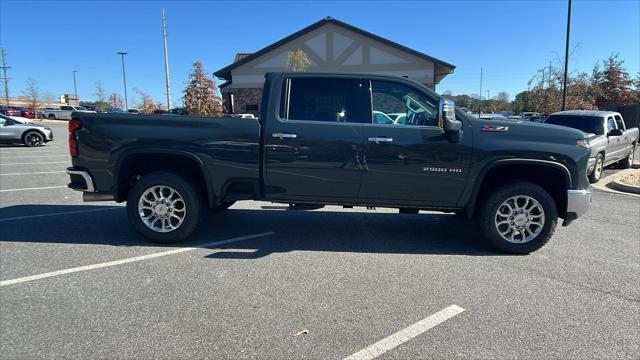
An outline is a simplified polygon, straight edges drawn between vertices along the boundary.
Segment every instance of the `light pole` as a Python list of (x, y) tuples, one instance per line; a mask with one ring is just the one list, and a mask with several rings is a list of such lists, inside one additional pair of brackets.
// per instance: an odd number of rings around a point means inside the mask
[(73, 71), (74, 88), (74, 92), (76, 103), (77, 106), (79, 103), (78, 95), (77, 92), (76, 77), (76, 73), (80, 71), (74, 70)]
[(127, 111), (128, 109), (127, 89), (126, 81), (125, 68), (124, 56), (128, 54), (127, 52), (117, 52), (117, 54), (121, 55), (122, 63), (122, 68), (124, 87), (125, 105), (125, 109), (123, 110)]
[(571, 9), (571, 5), (572, 1), (568, 0), (567, 28), (566, 33), (565, 59), (564, 68), (563, 92), (562, 103), (562, 111), (564, 111), (566, 105), (567, 85), (568, 63), (569, 50), (570, 32)]

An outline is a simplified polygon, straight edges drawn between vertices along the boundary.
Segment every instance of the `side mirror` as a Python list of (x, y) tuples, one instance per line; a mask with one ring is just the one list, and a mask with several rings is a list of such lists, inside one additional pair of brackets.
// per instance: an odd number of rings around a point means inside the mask
[(440, 99), (439, 104), (439, 122), (442, 126), (443, 130), (449, 135), (449, 139), (453, 142), (456, 142), (460, 140), (460, 136), (462, 132), (462, 122), (456, 119), (455, 112), (455, 101), (448, 99)]
[(623, 131), (620, 129), (613, 129), (609, 131), (608, 136), (621, 136), (623, 135)]

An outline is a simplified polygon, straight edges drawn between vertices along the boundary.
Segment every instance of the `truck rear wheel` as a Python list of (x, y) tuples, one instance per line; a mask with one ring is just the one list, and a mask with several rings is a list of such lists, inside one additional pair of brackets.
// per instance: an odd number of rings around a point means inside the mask
[(497, 249), (504, 252), (515, 254), (527, 254), (540, 248), (548, 242), (555, 230), (557, 223), (557, 209), (554, 201), (547, 191), (535, 184), (527, 182), (514, 182), (501, 186), (489, 195), (482, 205), (479, 222), (484, 238)]
[(632, 167), (633, 166), (635, 151), (635, 146), (632, 146), (630, 151), (628, 155), (622, 160), (619, 163), (619, 167), (623, 169), (627, 169)]
[(175, 174), (166, 172), (153, 172), (143, 176), (130, 190), (127, 199), (127, 212), (129, 220), (135, 229), (152, 242), (167, 243), (182, 241), (189, 237), (196, 229), (205, 211), (204, 203), (197, 189), (183, 178)]

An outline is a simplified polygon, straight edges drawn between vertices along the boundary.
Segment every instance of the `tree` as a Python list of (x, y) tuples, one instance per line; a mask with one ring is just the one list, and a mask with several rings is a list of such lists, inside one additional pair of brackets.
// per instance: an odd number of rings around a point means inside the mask
[[(618, 54), (610, 56), (607, 60), (603, 61), (603, 69), (598, 84), (597, 98), (595, 100), (596, 104), (599, 108), (604, 109), (610, 105), (624, 105), (631, 104), (639, 100), (633, 90), (633, 81), (628, 72), (623, 66), (624, 61), (618, 58)], [(597, 80), (592, 78), (592, 82)]]
[(39, 90), (37, 86), (36, 82), (32, 77), (28, 77), (26, 81), (26, 87), (23, 93), (28, 99), (29, 103), (29, 107), (34, 111), (35, 117), (38, 120), (38, 106), (40, 98)]
[(297, 72), (305, 72), (308, 68), (310, 64), (310, 61), (307, 54), (303, 50), (299, 49), (294, 51), (289, 51), (285, 63), (285, 67), (288, 71)]
[(104, 104), (105, 106), (106, 95), (104, 90), (102, 81), (97, 81), (96, 84), (96, 90), (95, 94), (97, 98), (97, 104), (99, 112), (104, 112), (105, 108)]
[(189, 75), (187, 86), (183, 92), (184, 94), (183, 98), (185, 111), (190, 115), (201, 116), (221, 116), (223, 111), (221, 98), (217, 94), (218, 90), (215, 81), (206, 75), (200, 62), (196, 61), (193, 65), (193, 69)]
[(529, 104), (529, 93), (528, 91), (524, 91), (519, 93), (515, 96), (515, 97), (512, 103), (512, 105), (513, 111), (517, 114), (522, 113), (520, 112), (530, 111)]
[(502, 91), (498, 93), (498, 94), (494, 99), (499, 102), (505, 102), (505, 103), (509, 102), (509, 94), (506, 92)]
[(155, 108), (155, 104), (149, 94), (141, 90), (137, 87), (134, 87), (134, 91), (140, 96), (141, 100), (136, 106), (142, 113), (147, 114), (152, 113)]
[(124, 105), (123, 101), (119, 94), (115, 93), (112, 93), (108, 98), (108, 102), (109, 106), (113, 108), (122, 109)]

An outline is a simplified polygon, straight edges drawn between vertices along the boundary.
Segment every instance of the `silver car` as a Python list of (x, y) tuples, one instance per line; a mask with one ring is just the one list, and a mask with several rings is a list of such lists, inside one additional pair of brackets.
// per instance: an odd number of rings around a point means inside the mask
[(22, 123), (9, 117), (0, 114), (0, 143), (22, 143), (31, 147), (41, 146), (48, 142), (53, 140), (53, 132), (51, 128), (45, 125), (29, 123)]

